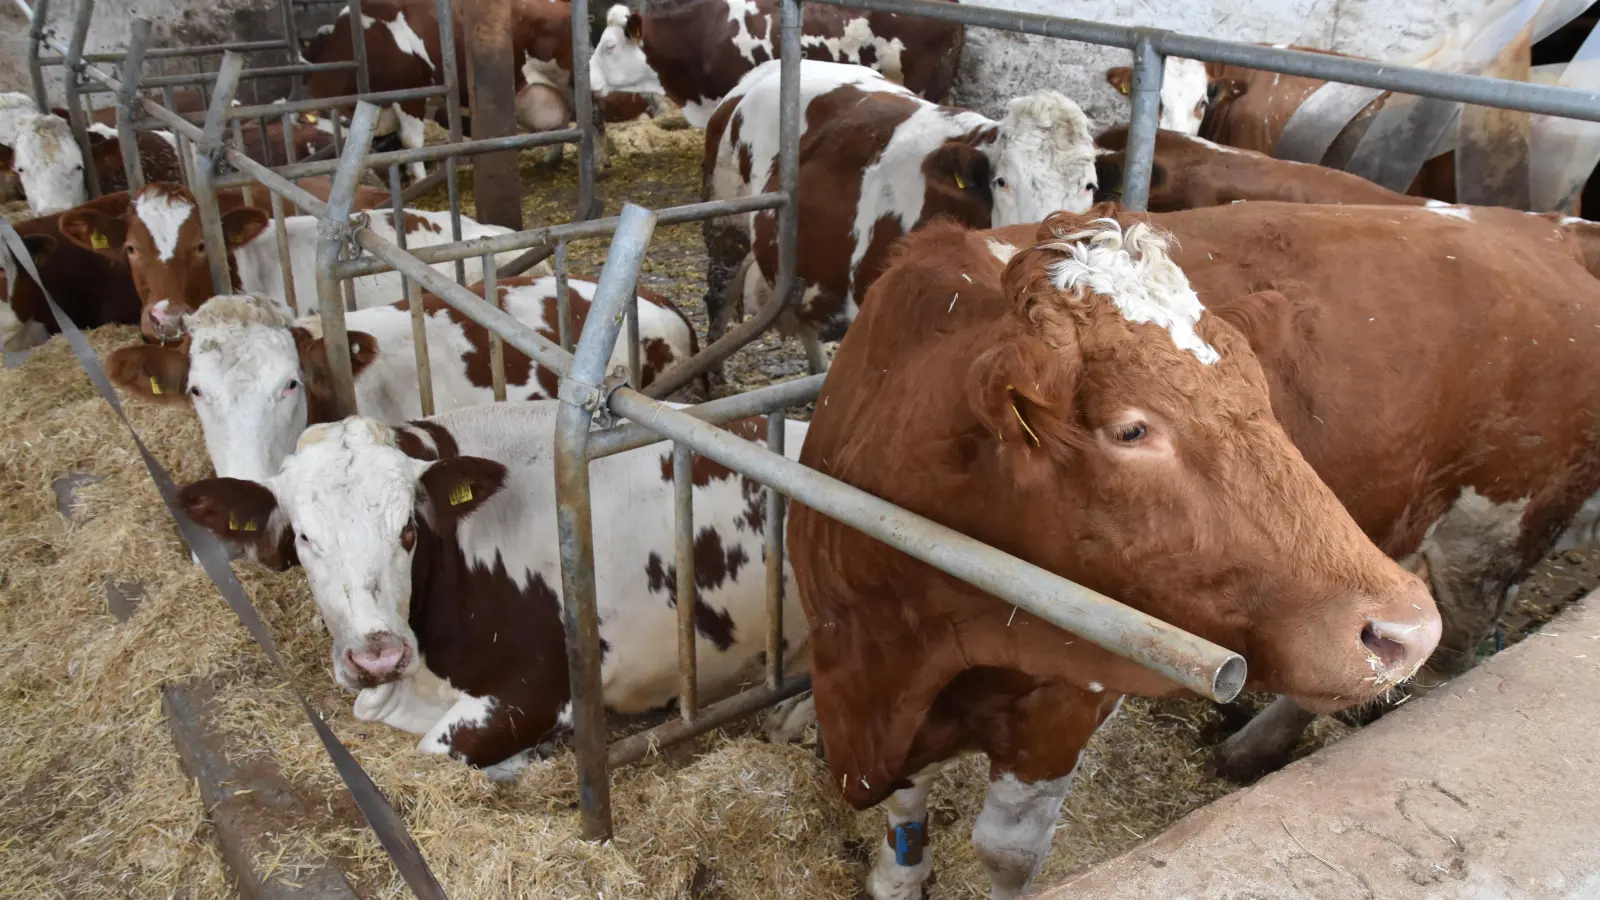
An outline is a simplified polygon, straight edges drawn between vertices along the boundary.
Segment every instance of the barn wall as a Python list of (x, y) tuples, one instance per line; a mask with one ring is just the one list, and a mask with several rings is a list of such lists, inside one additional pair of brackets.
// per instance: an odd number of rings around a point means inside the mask
[[(1249, 42), (1288, 43), (1391, 60), (1418, 48), (1463, 19), (1488, 6), (1487, 0), (1152, 0), (979, 0), (983, 5), (1129, 25), (1153, 27), (1215, 38)], [(993, 115), (1000, 114), (1009, 98), (1046, 87), (1058, 89), (1078, 102), (1100, 128), (1127, 119), (1127, 100), (1104, 83), (1103, 73), (1108, 67), (1130, 64), (1130, 53), (1116, 49), (976, 28), (970, 30), (952, 102)]]

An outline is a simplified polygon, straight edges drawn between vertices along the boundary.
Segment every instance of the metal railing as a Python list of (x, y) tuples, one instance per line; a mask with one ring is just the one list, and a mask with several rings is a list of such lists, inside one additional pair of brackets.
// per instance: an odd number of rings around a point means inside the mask
[[(1238, 655), (784, 457), (784, 410), (816, 399), (823, 377), (814, 376), (683, 409), (643, 394), (636, 351), (626, 381), (604, 371), (624, 330), (637, 342), (637, 279), (655, 226), (775, 208), (779, 222), (777, 291), (756, 315), (653, 383), (651, 394), (671, 392), (769, 328), (797, 296), (801, 0), (781, 0), (779, 18), (781, 56), (779, 190), (736, 200), (691, 204), (653, 212), (628, 204), (618, 216), (583, 220), (593, 200), (594, 127), (588, 88), (588, 0), (572, 0), (575, 128), (548, 134), (463, 142), (450, 0), (438, 0), (445, 84), (406, 92), (370, 94), (358, 35), (353, 48), (360, 90), (354, 96), (232, 109), (232, 95), (246, 72), (235, 48), (223, 49), (203, 127), (137, 95), (149, 25), (136, 29), (119, 78), (100, 71), (82, 53), (81, 35), (61, 51), (65, 70), (117, 94), (123, 153), (137, 153), (123, 127), (138, 108), (199, 149), (194, 174), (216, 289), (227, 292), (230, 282), (214, 190), (231, 185), (263, 187), (271, 200), (286, 288), (295, 301), (282, 212), (287, 202), (319, 220), (316, 289), (339, 416), (357, 411), (344, 320), (353, 278), (397, 270), (412, 309), (422, 408), (433, 414), (432, 386), (419, 292), (425, 289), (493, 334), (496, 397), (504, 397), (504, 344), (560, 376), (556, 455), (560, 555), (583, 835), (596, 840), (610, 836), (609, 770), (804, 691), (810, 680), (783, 671), (784, 501), (791, 498), (1208, 698), (1230, 700), (1245, 683), (1245, 663)], [(665, 440), (672, 442), (678, 571), (679, 719), (610, 744), (602, 697), (589, 461)], [(932, 0), (811, 0), (829, 5), (888, 12), (1126, 48), (1134, 52), (1133, 112), (1122, 201), (1133, 210), (1146, 207), (1164, 56), (1181, 55), (1495, 106), (1600, 121), (1600, 97), (1586, 92), (1390, 66), (1359, 60)], [(753, 688), (703, 707), (697, 690), (694, 627), (692, 460), (698, 453), (766, 486), (767, 677)], [(455, 161), (476, 154), (577, 140), (581, 193), (575, 221), (462, 241)], [(415, 250), (385, 239), (349, 215), (359, 173), (386, 168), (396, 213), (401, 209), (400, 165), (442, 158), (446, 164), (453, 241)], [(355, 107), (334, 162), (289, 162), (275, 169), (226, 144), (226, 125), (268, 118), (332, 106)], [(555, 342), (501, 309), (491, 289), (481, 298), (465, 286), (463, 261), (481, 258), (490, 284), (554, 255), (561, 330)], [(368, 152), (381, 102), (442, 96), (450, 112), (450, 145), (378, 154)], [(575, 349), (569, 329), (566, 257), (570, 242), (608, 237), (613, 240)], [(717, 425), (760, 414), (767, 417), (768, 447), (747, 442)], [(290, 180), (308, 174), (332, 174), (330, 200), (321, 202)], [(36, 9), (32, 59), (42, 98), (41, 15)], [(283, 0), (285, 22), (292, 25), (292, 7), (322, 0)], [(517, 262), (495, 269), (496, 255), (518, 251)], [(218, 176), (216, 166), (226, 160), (239, 174)], [(455, 262), (454, 280), (433, 267)], [(348, 0), (352, 16), (360, 15), (360, 0)]]

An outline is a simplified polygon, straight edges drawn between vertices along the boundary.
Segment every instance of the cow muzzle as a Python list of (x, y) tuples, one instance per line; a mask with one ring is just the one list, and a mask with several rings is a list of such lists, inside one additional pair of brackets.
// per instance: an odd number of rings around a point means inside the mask
[(379, 632), (368, 635), (360, 647), (345, 649), (343, 657), (344, 668), (357, 687), (368, 688), (394, 682), (404, 677), (415, 657), (410, 642), (391, 632)]
[(160, 300), (145, 311), (142, 332), (147, 342), (172, 343), (180, 341), (184, 335), (183, 310), (174, 308), (168, 300)]

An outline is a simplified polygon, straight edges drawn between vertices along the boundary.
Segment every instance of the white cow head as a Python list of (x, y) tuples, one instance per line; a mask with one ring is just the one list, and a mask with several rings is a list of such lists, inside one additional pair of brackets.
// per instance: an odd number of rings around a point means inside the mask
[[(1212, 99), (1210, 83), (1205, 64), (1201, 61), (1176, 57), (1167, 57), (1164, 64), (1160, 99), (1159, 128), (1189, 135), (1197, 135)], [(1132, 71), (1130, 67), (1122, 66), (1109, 69), (1106, 74), (1107, 82), (1121, 94), (1131, 97)]]
[(642, 47), (642, 18), (623, 4), (616, 4), (607, 11), (607, 25), (590, 59), (590, 74), (591, 90), (603, 96), (616, 93), (664, 94), (664, 90), (658, 75), (649, 63)]
[(24, 112), (16, 117), (16, 135), (13, 166), (21, 181), (33, 215), (39, 216), (61, 212), (87, 202), (83, 155), (66, 121), (54, 115)]
[(26, 94), (15, 92), (0, 93), (0, 145), (11, 147), (15, 143), (18, 121), (23, 114), (38, 114), (38, 108), (33, 99)]
[(1095, 149), (1088, 119), (1073, 101), (1054, 91), (1046, 90), (1010, 101), (992, 149), (993, 171), (991, 182), (994, 200), (992, 222), (994, 228), (1040, 221), (1055, 211), (1085, 212), (1092, 206), (1096, 184)]
[[(318, 321), (308, 320), (309, 327), (297, 327), (292, 313), (282, 300), (259, 296), (218, 296), (184, 318), (187, 339), (180, 345), (146, 344), (120, 348), (107, 360), (111, 377), (136, 397), (154, 402), (190, 403), (197, 412), (212, 465), (220, 477), (261, 481), (277, 473), (310, 421), (329, 418), (330, 393), (324, 340), (311, 332)], [(361, 332), (350, 332), (352, 367), (359, 373), (376, 355), (375, 341)]]
[(292, 555), (304, 567), (318, 608), (333, 640), (332, 661), (336, 682), (351, 691), (397, 681), (414, 673), (422, 665), (416, 635), (410, 624), (414, 554), (438, 550), (439, 534), (453, 534), (457, 522), (473, 513), (505, 483), (506, 467), (488, 460), (465, 456), (430, 462), (413, 459), (398, 449), (393, 429), (360, 416), (308, 429), (278, 474), (261, 482), (221, 478), (194, 483), (181, 490), (179, 500), (190, 517), (232, 543), (285, 549), (292, 539)]

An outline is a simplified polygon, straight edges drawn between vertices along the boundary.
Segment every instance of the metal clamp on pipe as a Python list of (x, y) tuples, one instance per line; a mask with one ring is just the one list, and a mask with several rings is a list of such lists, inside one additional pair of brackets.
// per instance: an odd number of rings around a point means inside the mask
[(609, 428), (616, 424), (617, 418), (609, 408), (609, 398), (618, 389), (629, 386), (628, 372), (620, 365), (603, 379), (599, 385), (591, 385), (568, 376), (561, 379), (556, 399), (589, 411), (595, 425), (601, 428)]

